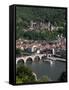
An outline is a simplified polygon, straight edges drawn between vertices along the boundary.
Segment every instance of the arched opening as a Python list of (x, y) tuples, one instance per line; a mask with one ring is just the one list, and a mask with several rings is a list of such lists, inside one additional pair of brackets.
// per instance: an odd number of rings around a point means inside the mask
[(31, 60), (33, 59), (29, 57), (26, 61), (26, 63), (32, 64), (30, 63), (34, 62)]
[(42, 56), (41, 59), (43, 61), (45, 61), (47, 58), (47, 56)]
[(24, 64), (24, 60), (23, 59), (19, 59), (21, 60), (18, 60), (17, 65), (21, 65)]
[(51, 54), (48, 54), (48, 57), (51, 57)]
[(34, 62), (39, 62), (40, 61), (40, 57), (38, 56), (37, 55), (34, 59)]

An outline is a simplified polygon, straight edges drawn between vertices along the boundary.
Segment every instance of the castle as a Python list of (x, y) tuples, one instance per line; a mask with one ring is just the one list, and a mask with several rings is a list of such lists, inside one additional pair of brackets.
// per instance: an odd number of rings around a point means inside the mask
[(59, 28), (63, 29), (63, 27), (59, 27), (55, 25), (54, 25), (49, 21), (35, 21), (31, 20), (30, 23), (29, 31), (30, 29), (31, 31), (34, 30), (45, 30), (52, 31), (60, 29)]

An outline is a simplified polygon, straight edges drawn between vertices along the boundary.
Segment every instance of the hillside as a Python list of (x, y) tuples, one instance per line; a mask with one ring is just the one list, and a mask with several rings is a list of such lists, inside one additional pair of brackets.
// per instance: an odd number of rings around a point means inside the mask
[[(56, 39), (56, 36), (59, 34), (63, 34), (65, 37), (66, 33), (65, 25), (66, 23), (66, 15), (65, 17), (66, 13), (66, 9), (60, 9), (54, 8), (56, 9), (52, 8), (41, 8), (37, 7), (39, 8), (33, 7), (16, 7), (16, 39), (21, 38), (29, 39), (38, 40), (42, 40), (40, 39), (47, 40)], [(43, 29), (41, 32), (39, 28), (38, 27), (39, 32), (38, 33), (36, 28), (35, 31), (29, 31), (30, 23), (33, 19), (34, 22), (50, 22), (51, 24), (52, 25), (56, 27), (59, 26), (59, 27), (63, 27), (63, 29), (58, 29), (58, 31), (54, 30), (56, 31), (50, 32), (48, 31)], [(27, 32), (24, 31), (27, 30)]]

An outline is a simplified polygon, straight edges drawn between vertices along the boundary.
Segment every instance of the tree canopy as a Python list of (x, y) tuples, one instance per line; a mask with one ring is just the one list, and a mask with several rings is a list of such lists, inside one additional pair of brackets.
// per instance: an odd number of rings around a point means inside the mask
[[(32, 20), (35, 21), (39, 20), (40, 21), (44, 20), (49, 21), (54, 24), (58, 26), (64, 26), (64, 25), (66, 22), (66, 10), (64, 7), (63, 9), (59, 8), (51, 8), (45, 7), (47, 8), (39, 7), (27, 7), (23, 6), (25, 7), (16, 7), (16, 38), (17, 40), (20, 36), (20, 38), (32, 39), (36, 40), (34, 39), (41, 39), (41, 38), (46, 40), (47, 38), (47, 41), (49, 36), (49, 38), (53, 39), (50, 37), (54, 36), (53, 37), (55, 40), (55, 35), (52, 33), (51, 35), (53, 36), (48, 35), (48, 38), (47, 35), (48, 34), (50, 33), (46, 31), (45, 33), (40, 31), (41, 32), (37, 32), (35, 31), (36, 32), (32, 32), (30, 33), (29, 31), (25, 33), (24, 30), (25, 29), (27, 29), (27, 31), (30, 24), (31, 19)], [(60, 29), (57, 33), (58, 34), (64, 33), (62, 34), (65, 35), (66, 35), (66, 29), (65, 26), (63, 30), (62, 33)]]
[(35, 82), (35, 77), (32, 73), (32, 70), (22, 64), (23, 65), (17, 65), (16, 72), (16, 83), (30, 83)]

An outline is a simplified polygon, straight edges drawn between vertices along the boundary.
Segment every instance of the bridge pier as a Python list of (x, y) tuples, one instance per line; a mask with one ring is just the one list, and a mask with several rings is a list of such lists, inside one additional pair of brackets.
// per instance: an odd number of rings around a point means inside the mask
[(26, 60), (24, 60), (24, 63), (26, 63)]

